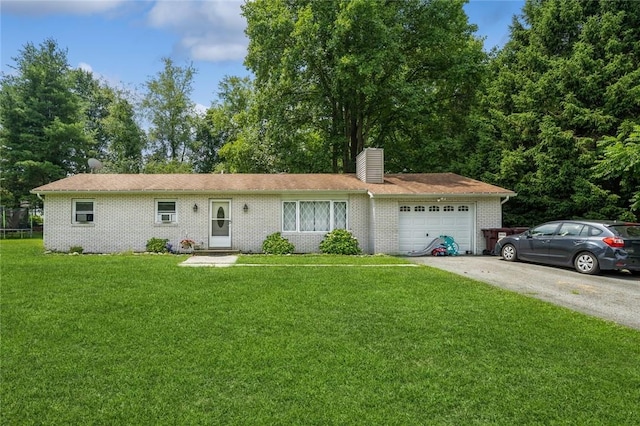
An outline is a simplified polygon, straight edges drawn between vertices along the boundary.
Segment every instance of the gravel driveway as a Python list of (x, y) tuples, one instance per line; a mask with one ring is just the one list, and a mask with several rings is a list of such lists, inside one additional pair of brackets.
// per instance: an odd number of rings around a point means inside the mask
[(455, 256), (441, 257), (428, 256), (407, 258), (414, 262), (445, 270), (506, 289), (514, 291), (610, 321), (640, 330), (640, 277), (621, 272), (607, 272), (600, 275), (590, 276), (577, 273), (574, 270), (519, 262), (508, 262), (493, 256)]

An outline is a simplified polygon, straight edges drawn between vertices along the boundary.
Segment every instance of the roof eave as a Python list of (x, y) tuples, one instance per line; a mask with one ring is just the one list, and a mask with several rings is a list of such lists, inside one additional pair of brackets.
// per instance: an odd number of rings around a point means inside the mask
[(338, 193), (345, 194), (367, 194), (367, 189), (298, 189), (266, 190), (261, 189), (245, 190), (237, 190), (229, 189), (217, 190), (213, 189), (201, 190), (181, 190), (177, 189), (163, 190), (154, 189), (146, 190), (45, 190), (37, 190), (37, 188), (29, 192), (36, 195), (77, 195), (82, 194), (86, 195), (91, 194), (126, 195), (139, 194), (191, 194), (195, 195), (220, 194), (231, 194), (246, 195), (265, 194), (269, 195), (309, 193), (320, 194), (334, 194)]
[(432, 198), (438, 198), (442, 199), (451, 198), (481, 198), (512, 197), (517, 196), (517, 193), (513, 192), (485, 193), (487, 192), (471, 193), (412, 193), (390, 194), (376, 193), (368, 191), (370, 198), (405, 198), (409, 197)]

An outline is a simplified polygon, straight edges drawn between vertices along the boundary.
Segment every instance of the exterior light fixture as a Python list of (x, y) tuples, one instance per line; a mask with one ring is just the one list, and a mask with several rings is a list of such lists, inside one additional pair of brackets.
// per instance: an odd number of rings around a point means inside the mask
[(243, 210), (246, 214), (248, 212), (248, 208), (249, 209), (247, 204), (244, 204)]
[(193, 207), (193, 212), (196, 213), (197, 213), (198, 209), (198, 205), (196, 204), (194, 204)]

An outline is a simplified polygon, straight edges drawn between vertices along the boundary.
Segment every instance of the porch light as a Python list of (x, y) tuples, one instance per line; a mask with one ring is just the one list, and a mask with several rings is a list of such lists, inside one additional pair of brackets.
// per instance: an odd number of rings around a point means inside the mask
[(249, 208), (248, 209), (248, 205), (246, 204), (244, 204), (243, 209), (244, 212), (247, 213)]
[(196, 204), (194, 204), (193, 207), (193, 212), (196, 213), (197, 213), (198, 209), (198, 205)]

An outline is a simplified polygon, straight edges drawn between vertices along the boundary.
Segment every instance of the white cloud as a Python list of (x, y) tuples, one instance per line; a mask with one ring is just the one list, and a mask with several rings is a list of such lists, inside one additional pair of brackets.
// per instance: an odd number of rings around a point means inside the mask
[(82, 62), (80, 62), (77, 67), (77, 68), (85, 71), (91, 73), (93, 73), (93, 68), (89, 64)]
[(181, 1), (161, 0), (156, 2), (147, 17), (149, 24), (154, 27), (170, 29), (180, 37), (180, 41), (175, 45), (176, 50), (194, 60), (215, 61), (229, 61), (242, 60), (246, 54), (248, 41), (244, 33), (246, 22), (241, 15), (241, 1), (236, 0), (226, 1)]
[(19, 15), (34, 16), (38, 16), (58, 14), (84, 15), (99, 14), (112, 11), (124, 4), (129, 0), (25, 0), (4, 0), (2, 3), (2, 12)]
[(199, 103), (197, 103), (196, 102), (195, 107), (196, 114), (201, 115), (205, 115), (208, 109), (208, 107)]

